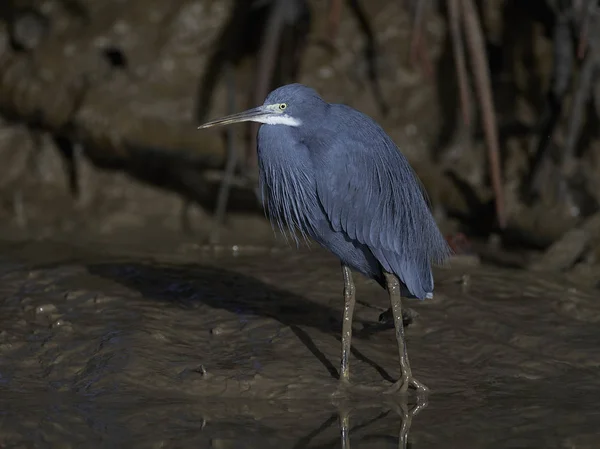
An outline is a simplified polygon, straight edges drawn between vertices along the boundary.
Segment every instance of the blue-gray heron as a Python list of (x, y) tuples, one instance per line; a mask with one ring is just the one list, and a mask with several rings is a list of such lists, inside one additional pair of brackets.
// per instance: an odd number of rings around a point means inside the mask
[(300, 84), (291, 84), (272, 90), (262, 106), (206, 123), (199, 129), (248, 121), (260, 122), (257, 142), (260, 182), (263, 202), (273, 224), (291, 231), (293, 236), (310, 237), (341, 259), (344, 282), (344, 301), (340, 381), (349, 384), (349, 358), (355, 302), (355, 289), (351, 268), (378, 282), (389, 293), (400, 357), (401, 377), (392, 387), (393, 391), (406, 392), (409, 385), (424, 393), (428, 388), (412, 376), (405, 343), (401, 303), (401, 296), (409, 294), (419, 299), (431, 298), (434, 286), (431, 264), (444, 262), (451, 253), (429, 209), (424, 191), (410, 165), (392, 140), (376, 122), (366, 115), (346, 105), (327, 103), (312, 89)]

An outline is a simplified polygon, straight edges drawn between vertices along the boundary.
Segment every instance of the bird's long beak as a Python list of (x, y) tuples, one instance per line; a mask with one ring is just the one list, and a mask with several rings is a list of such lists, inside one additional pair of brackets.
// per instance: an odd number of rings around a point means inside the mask
[(268, 118), (278, 114), (271, 105), (263, 105), (246, 111), (226, 116), (206, 123), (198, 127), (198, 129), (204, 129), (215, 126), (220, 126), (249, 121), (264, 123)]

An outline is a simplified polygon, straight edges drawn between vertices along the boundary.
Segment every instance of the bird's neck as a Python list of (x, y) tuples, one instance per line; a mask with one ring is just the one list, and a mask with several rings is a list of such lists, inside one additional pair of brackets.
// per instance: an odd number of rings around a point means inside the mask
[(271, 126), (267, 125), (260, 128), (257, 142), (261, 192), (263, 196), (263, 203), (270, 216), (279, 226), (284, 225), (290, 229), (295, 229), (310, 235), (314, 222), (313, 212), (316, 206), (316, 188), (313, 167), (308, 148), (300, 142), (296, 134), (282, 126)]

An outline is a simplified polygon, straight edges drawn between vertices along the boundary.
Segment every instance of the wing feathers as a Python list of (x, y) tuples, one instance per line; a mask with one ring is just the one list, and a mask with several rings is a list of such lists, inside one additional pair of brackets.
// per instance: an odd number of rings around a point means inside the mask
[(345, 232), (349, 237), (368, 246), (385, 269), (399, 276), (414, 296), (423, 298), (434, 289), (430, 263), (444, 261), (449, 254), (449, 249), (429, 210), (426, 196), (418, 179), (407, 161), (393, 142), (376, 123), (356, 110), (338, 105), (332, 105), (332, 115), (344, 111), (344, 120), (331, 120), (332, 123), (341, 123), (329, 139), (322, 140), (317, 148), (310, 147), (316, 172), (317, 194), (334, 230)]

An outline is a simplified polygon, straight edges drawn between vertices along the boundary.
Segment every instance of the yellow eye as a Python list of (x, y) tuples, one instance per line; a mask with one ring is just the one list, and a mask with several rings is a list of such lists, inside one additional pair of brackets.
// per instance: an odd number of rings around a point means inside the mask
[(286, 109), (287, 105), (286, 103), (282, 103), (280, 104), (279, 105), (279, 109), (282, 111)]

